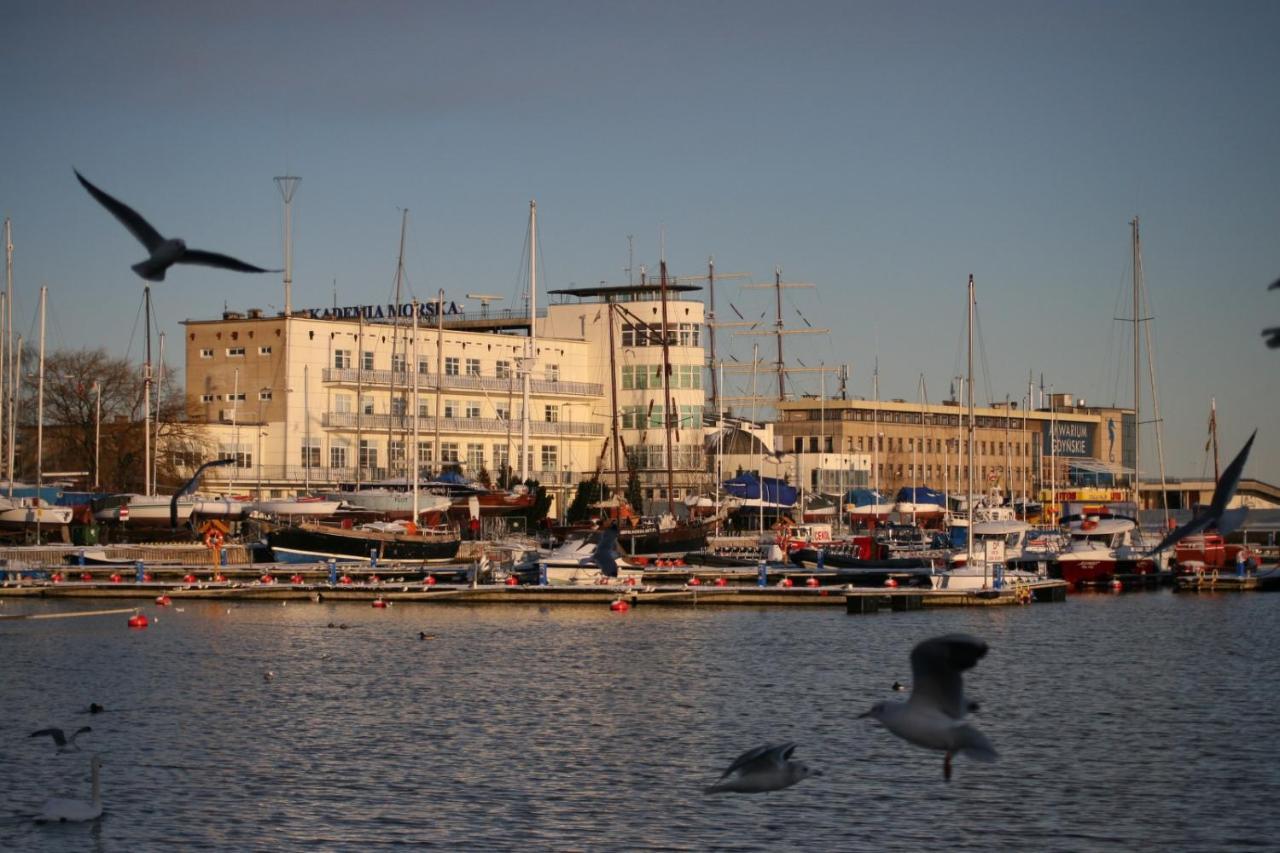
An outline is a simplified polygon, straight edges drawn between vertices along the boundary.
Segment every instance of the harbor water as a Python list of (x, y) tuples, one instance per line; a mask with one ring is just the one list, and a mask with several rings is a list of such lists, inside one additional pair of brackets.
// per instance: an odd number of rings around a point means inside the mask
[[(1166, 592), (1072, 595), (1065, 604), (931, 610), (854, 617), (840, 609), (640, 608), (618, 615), (601, 606), (516, 607), (185, 602), (182, 609), (146, 607), (152, 626), (130, 631), (125, 615), (0, 623), (0, 848), (30, 851), (363, 849), (411, 845), (457, 850), (1077, 850), (1272, 849), (1280, 830), (1280, 737), (1280, 659), (1274, 654), (1280, 599), (1267, 595), (1180, 595)], [(986, 638), (992, 650), (967, 679), (968, 693), (981, 704), (975, 720), (1001, 753), (994, 765), (956, 759), (953, 782), (943, 782), (941, 755), (914, 748), (858, 714), (910, 679), (909, 651), (919, 640), (956, 630)], [(787, 739), (824, 775), (772, 794), (704, 796), (701, 792), (742, 750)], [(104, 818), (89, 825), (35, 825), (33, 818), (48, 795), (89, 796), (89, 755), (101, 754)], [(50, 725), (94, 730), (80, 738), (81, 753), (55, 754), (51, 740), (28, 735)], [(103, 607), (102, 603), (7, 600), (0, 615)]]

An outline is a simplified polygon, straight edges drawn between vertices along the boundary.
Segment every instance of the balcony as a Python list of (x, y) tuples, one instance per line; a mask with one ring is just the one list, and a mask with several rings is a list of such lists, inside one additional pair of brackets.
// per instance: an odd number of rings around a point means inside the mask
[[(522, 387), (520, 378), (511, 379), (468, 375), (445, 375), (431, 374), (418, 374), (419, 392), (434, 392), (437, 388), (436, 378), (444, 380), (438, 385), (441, 391), (457, 390), (483, 392), (506, 393), (513, 390), (518, 393)], [(357, 370), (353, 368), (324, 368), (322, 376), (324, 382), (350, 386), (362, 385), (366, 387), (391, 387), (394, 381), (395, 388), (407, 390), (412, 386), (413, 375), (406, 371), (376, 370)], [(533, 379), (531, 383), (531, 393), (547, 395), (599, 397), (603, 395), (603, 384)]]
[[(269, 464), (244, 468), (210, 468), (204, 479), (203, 491), (231, 491), (237, 494), (255, 495), (260, 481), (265, 493), (283, 488), (296, 489), (309, 483), (313, 491), (358, 482), (368, 484), (391, 478), (403, 478), (406, 474), (404, 463), (397, 462), (392, 468), (382, 466), (364, 467), (358, 472), (355, 467), (314, 466), (308, 469), (300, 465), (287, 465)], [(583, 472), (563, 470), (531, 470), (528, 476), (547, 486), (561, 487), (574, 485), (593, 476), (595, 472)], [(420, 472), (424, 480), (432, 479), (438, 470), (438, 464), (422, 463)], [(479, 474), (464, 462), (446, 462), (447, 465), (459, 465), (468, 477)], [(186, 477), (194, 473), (194, 467), (184, 465), (181, 469)], [(493, 468), (488, 468), (491, 476), (496, 473)]]
[[(413, 430), (413, 417), (406, 415), (366, 414), (358, 415), (352, 412), (326, 412), (323, 417), (323, 426), (328, 428), (354, 430), (358, 420), (360, 429), (369, 431), (390, 430), (405, 432)], [(488, 434), (506, 434), (509, 430), (516, 436), (520, 435), (522, 427), (519, 421), (495, 418), (473, 418), (441, 417), (439, 421), (441, 433)], [(573, 421), (550, 421), (530, 420), (530, 433), (531, 437), (599, 437), (604, 435), (604, 424)], [(428, 435), (435, 431), (436, 421), (435, 417), (419, 417), (418, 428), (421, 434)]]

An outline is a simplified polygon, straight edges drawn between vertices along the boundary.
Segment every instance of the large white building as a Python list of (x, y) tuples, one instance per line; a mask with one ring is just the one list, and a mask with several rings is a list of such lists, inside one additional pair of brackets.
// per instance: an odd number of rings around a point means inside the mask
[[(471, 477), (493, 476), (509, 461), (519, 475), (523, 425), (523, 369), (530, 369), (529, 437), (524, 469), (563, 499), (574, 484), (598, 472), (609, 483), (625, 483), (630, 465), (639, 474), (647, 501), (667, 499), (666, 416), (671, 416), (674, 498), (705, 487), (700, 428), (703, 406), (702, 302), (684, 297), (695, 286), (669, 286), (666, 302), (671, 399), (663, 400), (662, 287), (647, 285), (562, 291), (536, 318), (533, 360), (527, 361), (529, 317), (463, 313), (451, 302), (417, 304), (418, 330), (413, 334), (414, 304), (296, 310), (289, 316), (227, 311), (217, 320), (185, 320), (186, 390), (189, 419), (205, 425), (210, 455), (234, 457), (238, 463), (206, 473), (206, 490), (281, 496), (313, 489), (412, 476), (414, 461), (424, 477), (454, 463)], [(616, 472), (613, 433), (615, 417), (619, 436)]]

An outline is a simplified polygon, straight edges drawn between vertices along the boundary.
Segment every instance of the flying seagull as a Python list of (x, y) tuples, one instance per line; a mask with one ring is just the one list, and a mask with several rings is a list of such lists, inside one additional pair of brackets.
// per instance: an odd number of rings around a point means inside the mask
[(177, 504), (180, 497), (193, 493), (197, 488), (204, 471), (210, 467), (233, 464), (236, 460), (232, 458), (211, 460), (201, 465), (187, 483), (171, 497), (170, 508), (170, 514), (171, 528), (177, 528)]
[(1233, 510), (1226, 509), (1237, 489), (1253, 442), (1256, 436), (1256, 429), (1241, 451), (1222, 472), (1217, 483), (1209, 506), (1196, 512), (1191, 520), (1172, 531), (1154, 548), (1148, 552), (1148, 556), (1169, 547), (1184, 538), (1214, 525), (1223, 536), (1235, 530), (1243, 523), (1248, 511), (1248, 507), (1239, 507)]
[(896, 735), (916, 745), (945, 752), (944, 779), (951, 781), (951, 758), (959, 753), (984, 762), (994, 761), (997, 754), (986, 736), (962, 720), (970, 705), (963, 696), (962, 671), (973, 668), (989, 649), (983, 640), (966, 634), (950, 634), (921, 642), (911, 652), (913, 690), (908, 700), (879, 702), (860, 717), (873, 717)]
[(50, 736), (55, 744), (59, 753), (79, 751), (76, 741), (79, 735), (93, 731), (90, 726), (84, 726), (76, 730), (68, 740), (62, 728), (52, 727), (31, 733), (30, 737)]
[(73, 170), (82, 186), (103, 206), (124, 225), (129, 232), (144, 245), (150, 255), (148, 259), (131, 267), (143, 279), (156, 282), (163, 281), (168, 268), (176, 263), (182, 263), (215, 267), (241, 272), (256, 273), (280, 272), (257, 267), (223, 254), (188, 248), (183, 240), (178, 238), (164, 238), (134, 210), (95, 186), (82, 176), (77, 170)]
[(730, 792), (737, 793), (759, 793), (786, 788), (810, 776), (822, 775), (821, 771), (808, 767), (804, 762), (789, 760), (798, 745), (792, 742), (774, 745), (768, 744), (749, 750), (737, 758), (724, 772), (716, 783), (704, 789), (705, 794)]
[[(1263, 330), (1263, 335), (1266, 339), (1267, 346), (1270, 348), (1280, 348), (1280, 327), (1272, 327)], [(1280, 289), (1280, 278), (1270, 284), (1268, 290), (1273, 290)]]

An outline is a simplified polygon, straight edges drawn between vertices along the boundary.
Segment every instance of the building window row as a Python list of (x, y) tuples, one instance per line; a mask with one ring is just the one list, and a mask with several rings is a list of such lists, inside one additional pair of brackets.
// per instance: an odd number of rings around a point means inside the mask
[[(635, 390), (658, 389), (663, 387), (662, 365), (658, 364), (652, 365), (643, 364), (639, 365), (623, 365), (621, 369), (622, 390)], [(699, 365), (680, 364), (682, 365), (671, 365), (671, 374), (670, 387), (674, 389), (701, 389), (703, 368)]]

